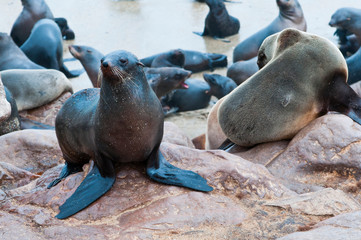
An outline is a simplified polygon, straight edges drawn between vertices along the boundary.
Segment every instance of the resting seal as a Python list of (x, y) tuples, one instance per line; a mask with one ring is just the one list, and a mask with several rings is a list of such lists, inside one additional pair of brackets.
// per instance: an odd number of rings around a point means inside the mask
[(236, 46), (233, 52), (233, 63), (242, 60), (247, 60), (257, 56), (258, 50), (262, 43), (265, 38), (284, 29), (289, 28), (295, 28), (306, 32), (307, 27), (306, 20), (305, 20), (301, 6), (297, 0), (276, 0), (279, 10), (279, 14), (277, 18), (272, 21), (269, 25), (246, 39)]
[(316, 118), (330, 111), (337, 111), (346, 115), (361, 124), (361, 105), (359, 104), (361, 100), (346, 82), (347, 78), (347, 67), (344, 57), (333, 43), (326, 39), (312, 34), (308, 34), (295, 29), (286, 29), (267, 38), (260, 48), (258, 56), (258, 63), (260, 70), (225, 97), (218, 110), (218, 122), (223, 132), (229, 140), (238, 145), (246, 147), (265, 142), (275, 141), (292, 138), (299, 130)]
[(239, 85), (249, 78), (251, 76), (258, 71), (257, 61), (257, 57), (255, 57), (249, 60), (234, 62), (228, 69), (227, 72), (227, 76), (235, 81), (237, 85)]
[[(222, 54), (212, 53), (204, 53), (196, 51), (179, 49), (183, 52), (185, 59), (183, 68), (191, 71), (194, 73), (209, 70), (213, 71), (216, 68), (223, 67), (227, 67), (227, 56)], [(165, 54), (170, 54), (176, 50), (170, 50), (172, 51), (157, 54), (144, 58), (140, 60), (145, 66), (150, 67), (152, 66), (152, 62), (158, 57)]]
[(16, 20), (12, 27), (10, 34), (17, 46), (21, 46), (25, 42), (29, 36), (34, 25), (38, 20), (46, 18), (47, 19), (52, 19), (56, 21), (64, 34), (65, 39), (68, 40), (74, 39), (74, 34), (72, 30), (68, 26), (66, 21), (64, 18), (54, 18), (54, 17), (50, 9), (44, 0), (21, 0), (23, 7), (22, 11)]
[(70, 72), (64, 64), (63, 61), (63, 45), (62, 40), (61, 33), (58, 27), (54, 21), (49, 19), (40, 19), (34, 26), (29, 37), (20, 48), (32, 61), (46, 68), (59, 70), (65, 74), (69, 78), (75, 77), (79, 75)]
[(229, 15), (224, 3), (220, 0), (207, 0), (205, 1), (209, 8), (209, 12), (205, 20), (205, 25), (203, 33), (195, 32), (193, 33), (203, 36), (210, 36), (218, 38), (222, 38), (233, 35), (238, 33), (240, 28), (240, 23), (238, 19), (234, 17)]
[(15, 43), (9, 35), (5, 33), (0, 33), (0, 71), (10, 69), (43, 69), (45, 68), (31, 61)]
[(108, 191), (116, 180), (116, 174), (114, 164), (118, 162), (132, 162), (147, 161), (147, 173), (153, 180), (168, 184), (187, 187), (202, 191), (212, 191), (205, 179), (193, 172), (177, 168), (166, 161), (159, 149), (163, 134), (163, 127), (164, 119), (162, 109), (158, 99), (147, 83), (141, 64), (133, 54), (125, 51), (117, 51), (107, 55), (102, 59), (101, 72), (102, 83), (101, 88), (86, 89), (76, 93), (64, 103), (56, 118), (56, 133), (66, 164), (59, 177), (49, 184), (48, 188), (50, 188), (72, 173), (81, 171), (82, 165), (93, 159), (95, 164), (93, 168), (73, 194), (60, 208), (60, 213), (55, 217), (62, 219), (71, 216), (89, 205)]

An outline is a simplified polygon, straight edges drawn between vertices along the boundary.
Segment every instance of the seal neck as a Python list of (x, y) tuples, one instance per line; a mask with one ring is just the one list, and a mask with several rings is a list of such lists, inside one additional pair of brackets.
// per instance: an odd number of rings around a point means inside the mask
[(303, 12), (301, 7), (299, 3), (297, 1), (294, 6), (288, 7), (289, 8), (285, 7), (279, 6), (280, 11), (279, 12), (279, 17), (282, 18), (288, 19), (292, 21), (295, 21), (303, 18)]

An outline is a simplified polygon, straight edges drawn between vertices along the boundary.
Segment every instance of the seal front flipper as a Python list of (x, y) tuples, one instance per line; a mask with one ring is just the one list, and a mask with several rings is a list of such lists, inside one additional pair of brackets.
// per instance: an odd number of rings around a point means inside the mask
[(159, 182), (171, 185), (181, 186), (200, 191), (208, 192), (214, 189), (208, 185), (206, 180), (202, 177), (196, 173), (188, 170), (183, 170), (176, 167), (172, 165), (165, 159), (163, 155), (159, 150), (159, 148), (155, 148), (152, 153), (148, 159), (147, 166), (147, 173), (150, 178), (158, 182)]
[(227, 138), (218, 148), (218, 149), (226, 151), (227, 150), (228, 150), (236, 144), (231, 141), (231, 140)]
[(59, 177), (52, 181), (47, 187), (49, 189), (56, 185), (63, 179), (72, 174), (82, 171), (82, 168), (83, 164), (79, 165), (80, 164), (73, 164), (66, 162), (65, 165), (60, 174)]
[(60, 67), (59, 71), (63, 72), (67, 78), (72, 78), (77, 77), (84, 72), (86, 71), (83, 69), (81, 69), (69, 71), (65, 65), (64, 65)]
[(361, 125), (361, 99), (356, 93), (345, 81), (345, 77), (340, 75), (336, 75), (333, 80), (330, 86), (329, 95), (330, 99), (329, 100), (329, 105), (328, 110), (332, 111), (336, 111), (346, 115)]
[(208, 29), (205, 27), (203, 32), (195, 32), (193, 31), (194, 34), (201, 36), (205, 36), (209, 35)]
[(99, 198), (107, 192), (111, 188), (115, 181), (115, 174), (109, 177), (105, 177), (101, 176), (100, 172), (95, 163), (93, 168), (79, 186), (73, 194), (66, 200), (64, 204), (59, 207), (60, 213), (55, 217), (59, 219), (64, 219), (80, 211), (88, 206)]

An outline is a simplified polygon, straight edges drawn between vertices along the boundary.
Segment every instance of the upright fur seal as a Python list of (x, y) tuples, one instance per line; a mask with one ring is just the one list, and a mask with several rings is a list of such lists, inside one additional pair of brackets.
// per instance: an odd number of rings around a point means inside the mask
[(269, 25), (246, 39), (236, 46), (233, 52), (233, 63), (242, 60), (247, 60), (257, 56), (258, 50), (262, 43), (265, 38), (284, 29), (289, 28), (295, 28), (303, 31), (307, 31), (307, 25), (303, 13), (301, 6), (297, 0), (276, 0), (277, 4), (279, 8), (279, 14), (277, 18), (272, 21)]
[(258, 62), (260, 70), (225, 97), (218, 110), (218, 121), (223, 132), (231, 142), (244, 147), (266, 142), (292, 138), (299, 130), (316, 118), (330, 111), (337, 111), (346, 115), (361, 125), (361, 100), (346, 82), (347, 78), (347, 66), (344, 58), (335, 45), (327, 39), (311, 34), (305, 33), (295, 29), (286, 29), (267, 38), (259, 49)]
[[(185, 50), (181, 49), (184, 55), (185, 59), (184, 65), (184, 69), (192, 71), (194, 73), (209, 70), (213, 71), (216, 68), (222, 67), (226, 67), (227, 65), (227, 56), (222, 54), (212, 53), (204, 53), (196, 51), (189, 50)], [(154, 59), (161, 55), (165, 54), (169, 54), (169, 52), (164, 52), (147, 57), (140, 60), (145, 66), (150, 67), (152, 66), (152, 61), (153, 63)], [(175, 50), (171, 50), (170, 52), (174, 51)]]
[(51, 19), (58, 21), (60, 29), (68, 28), (64, 32), (65, 39), (68, 40), (73, 39), (74, 35), (73, 31), (67, 26), (67, 23), (63, 22), (61, 18), (54, 19), (54, 17), (50, 9), (44, 0), (21, 0), (23, 7), (22, 11), (16, 20), (12, 27), (10, 34), (16, 44), (20, 46), (24, 43), (29, 36), (34, 25), (37, 21), (44, 18)]
[(346, 60), (347, 65), (349, 74), (347, 82), (350, 85), (361, 80), (361, 50), (360, 48), (357, 52), (348, 58)]
[(60, 212), (56, 217), (60, 219), (66, 218), (83, 209), (107, 192), (115, 182), (116, 172), (114, 164), (118, 162), (130, 162), (147, 161), (147, 173), (153, 180), (168, 184), (186, 187), (202, 191), (211, 191), (212, 189), (202, 177), (193, 172), (177, 168), (166, 161), (159, 149), (163, 134), (163, 113), (159, 100), (149, 86), (147, 82), (140, 61), (132, 54), (125, 51), (117, 51), (107, 55), (102, 59), (101, 68), (101, 74), (102, 82), (101, 89), (97, 88), (86, 89), (78, 92), (67, 100), (59, 112), (56, 119), (56, 132), (60, 147), (63, 153), (66, 164), (59, 177), (49, 184), (49, 189), (71, 174), (81, 170), (82, 165), (93, 159), (95, 163), (93, 168), (73, 194), (60, 208)]
[(5, 33), (0, 33), (0, 71), (4, 70), (13, 69), (43, 69), (45, 68), (31, 61), (15, 43), (9, 35)]
[(40, 19), (34, 26), (29, 37), (20, 48), (32, 61), (46, 68), (59, 70), (65, 74), (69, 78), (75, 77), (80, 74), (71, 73), (63, 63), (63, 45), (62, 40), (61, 33), (58, 26), (53, 20), (47, 19)]
[(240, 23), (238, 19), (234, 17), (229, 15), (224, 3), (222, 0), (207, 0), (205, 1), (209, 8), (209, 12), (205, 20), (205, 25), (203, 33), (195, 32), (193, 33), (203, 36), (210, 36), (218, 38), (222, 38), (233, 35), (238, 33), (240, 28)]

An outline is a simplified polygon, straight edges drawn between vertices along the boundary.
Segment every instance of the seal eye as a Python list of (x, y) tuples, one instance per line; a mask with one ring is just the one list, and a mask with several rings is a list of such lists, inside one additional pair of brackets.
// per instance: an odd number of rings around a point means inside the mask
[(87, 50), (88, 53), (92, 53), (92, 51), (91, 50)]
[(123, 58), (119, 59), (120, 63), (124, 64), (124, 65), (128, 63), (128, 60), (126, 59), (121, 59)]

